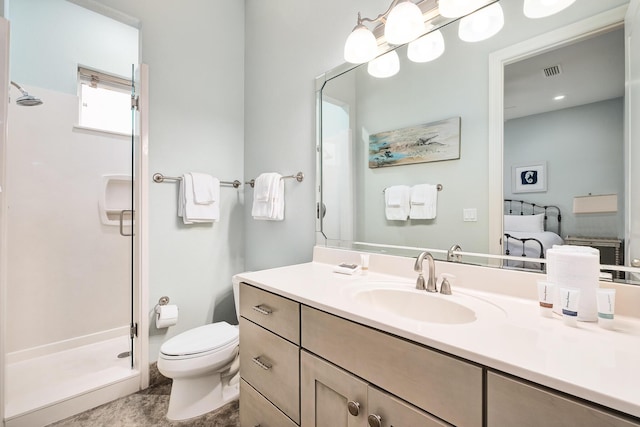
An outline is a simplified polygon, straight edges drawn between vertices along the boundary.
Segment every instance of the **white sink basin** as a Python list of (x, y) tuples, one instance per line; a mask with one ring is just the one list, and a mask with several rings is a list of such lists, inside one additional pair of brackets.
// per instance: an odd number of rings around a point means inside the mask
[(453, 295), (444, 295), (437, 293), (429, 293), (423, 290), (416, 290), (413, 284), (388, 282), (372, 282), (349, 288), (348, 296), (355, 302), (369, 309), (420, 322), (454, 325), (472, 323), (481, 318), (505, 317), (505, 313), (501, 308), (485, 300), (461, 293), (453, 288)]
[(475, 311), (465, 306), (447, 299), (437, 294), (430, 294), (424, 291), (420, 293), (409, 290), (393, 289), (372, 289), (358, 292), (354, 295), (354, 299), (358, 302), (370, 305), (376, 309), (390, 312), (399, 316), (424, 322), (453, 324), (470, 323), (477, 319)]

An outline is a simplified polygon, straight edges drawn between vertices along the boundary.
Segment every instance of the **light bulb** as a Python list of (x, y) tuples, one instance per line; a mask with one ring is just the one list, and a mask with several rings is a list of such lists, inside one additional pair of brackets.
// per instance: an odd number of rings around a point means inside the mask
[(395, 50), (387, 53), (369, 62), (367, 69), (368, 73), (372, 76), (378, 78), (385, 78), (390, 77), (398, 73), (400, 68), (399, 58)]
[(478, 9), (486, 4), (487, 0), (439, 0), (438, 7), (440, 16), (450, 18), (457, 18), (468, 14)]
[(422, 13), (419, 7), (409, 0), (405, 0), (397, 4), (390, 12), (386, 20), (384, 33), (386, 40), (389, 44), (398, 45), (404, 44), (417, 38), (425, 32), (424, 22)]
[(435, 60), (443, 54), (445, 50), (445, 42), (442, 34), (440, 30), (436, 30), (420, 38), (409, 43), (407, 53), (408, 58), (412, 61), (421, 63)]
[(568, 7), (576, 1), (574, 0), (525, 0), (523, 8), (524, 15), (529, 18), (540, 18), (549, 16), (559, 12)]
[(458, 34), (460, 39), (467, 42), (475, 42), (487, 39), (498, 33), (504, 25), (504, 15), (501, 7), (499, 3), (495, 3), (467, 16), (460, 20)]
[(348, 62), (356, 64), (366, 63), (377, 56), (378, 50), (377, 43), (374, 35), (368, 28), (361, 24), (354, 29), (345, 42), (344, 53), (344, 59)]

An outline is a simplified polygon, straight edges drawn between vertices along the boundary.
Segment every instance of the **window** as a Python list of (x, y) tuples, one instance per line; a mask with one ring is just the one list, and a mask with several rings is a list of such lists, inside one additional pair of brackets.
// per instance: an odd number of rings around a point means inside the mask
[(131, 81), (126, 79), (78, 66), (78, 77), (80, 106), (79, 111), (79, 126), (99, 130), (131, 135), (132, 120), (131, 109)]

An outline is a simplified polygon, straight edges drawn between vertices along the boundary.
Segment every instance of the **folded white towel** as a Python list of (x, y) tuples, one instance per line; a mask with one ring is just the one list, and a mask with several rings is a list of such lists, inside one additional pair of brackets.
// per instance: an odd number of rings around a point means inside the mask
[[(547, 265), (547, 281), (553, 283), (559, 288), (578, 288), (581, 292), (578, 307), (578, 320), (585, 321), (597, 321), (597, 310), (596, 295), (599, 284), (599, 266), (600, 262), (599, 251), (594, 248), (583, 246), (561, 245), (555, 245), (546, 251)], [(554, 312), (561, 313), (560, 292), (556, 291)]]
[(432, 219), (436, 218), (437, 212), (437, 185), (429, 184), (418, 184), (411, 187), (410, 204), (410, 212), (409, 217), (412, 219)]
[(252, 210), (252, 216), (257, 220), (284, 220), (284, 183), (281, 175), (277, 173), (262, 173), (256, 179), (254, 185), (254, 194)]
[(219, 187), (219, 180), (207, 174), (202, 173), (192, 172), (191, 174), (193, 185), (194, 203), (199, 204), (205, 204), (207, 205), (215, 201), (214, 195), (215, 191), (215, 187)]
[(405, 221), (408, 219), (410, 208), (410, 187), (403, 185), (398, 185), (396, 186), (392, 186), (385, 189), (385, 215), (387, 220), (400, 220)]
[(196, 204), (194, 200), (194, 190), (192, 174), (187, 173), (182, 176), (179, 193), (178, 208), (178, 216), (182, 217), (184, 224), (203, 223), (218, 221), (220, 216), (219, 199), (220, 189), (219, 180), (214, 180), (218, 183), (212, 187), (212, 198), (214, 201), (208, 204)]

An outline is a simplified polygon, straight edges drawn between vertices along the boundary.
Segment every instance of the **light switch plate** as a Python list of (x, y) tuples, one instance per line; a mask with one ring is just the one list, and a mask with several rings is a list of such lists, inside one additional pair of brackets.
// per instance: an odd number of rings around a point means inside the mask
[(477, 209), (475, 208), (464, 208), (463, 211), (463, 221), (468, 222), (476, 222), (477, 220)]

